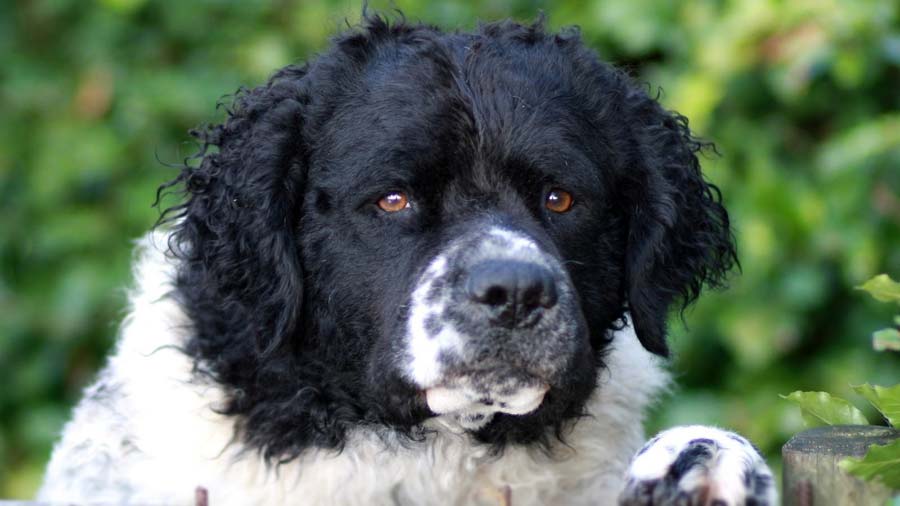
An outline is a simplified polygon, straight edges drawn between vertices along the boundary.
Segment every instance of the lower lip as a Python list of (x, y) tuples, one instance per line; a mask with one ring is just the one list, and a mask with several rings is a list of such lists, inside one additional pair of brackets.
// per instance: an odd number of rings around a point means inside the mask
[(524, 387), (514, 395), (501, 398), (491, 398), (489, 403), (481, 402), (484, 396), (472, 395), (460, 388), (434, 387), (427, 389), (424, 393), (426, 402), (430, 410), (438, 415), (463, 411), (477, 411), (506, 413), (514, 415), (523, 415), (534, 411), (539, 407), (549, 389), (548, 385), (542, 383), (531, 387)]

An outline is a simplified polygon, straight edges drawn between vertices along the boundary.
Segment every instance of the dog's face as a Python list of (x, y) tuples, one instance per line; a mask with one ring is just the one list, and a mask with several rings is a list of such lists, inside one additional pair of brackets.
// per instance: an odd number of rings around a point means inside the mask
[(682, 118), (667, 113), (619, 72), (601, 64), (574, 36), (546, 35), (540, 27), (505, 23), (483, 26), (478, 33), (445, 35), (430, 27), (392, 26), (373, 18), (364, 30), (340, 37), (331, 51), (306, 67), (285, 68), (267, 85), (239, 97), (228, 121), (199, 135), (217, 150), (180, 176), (190, 194), (175, 232), (175, 250), (183, 256), (177, 290), (196, 328), (187, 351), (232, 394), (226, 411), (237, 416), (243, 435), (275, 458), (293, 457), (307, 447), (340, 445), (347, 430), (363, 422), (409, 432), (433, 415), (450, 417), (482, 441), (498, 445), (541, 441), (579, 414), (592, 391), (612, 329), (629, 317), (646, 348), (665, 355), (665, 313), (675, 298), (693, 299), (704, 282), (716, 282), (734, 257), (727, 219), (716, 192), (703, 181), (694, 153), (698, 148)]
[[(610, 324), (622, 314), (626, 238), (625, 219), (602, 170), (616, 162), (588, 123), (578, 117), (580, 103), (563, 79), (533, 88), (522, 84), (564, 71), (544, 64), (540, 53), (490, 58), (463, 76), (466, 59), (478, 58), (477, 50), (465, 49), (463, 40), (434, 52), (447, 60), (436, 61), (415, 52), (376, 59), (355, 76), (352, 98), (338, 101), (330, 119), (316, 129), (316, 147), (311, 150), (300, 236), (303, 271), (317, 291), (307, 302), (315, 307), (333, 305), (339, 321), (354, 322), (358, 340), (341, 346), (361, 352), (366, 384), (378, 388), (388, 376), (421, 393), (434, 414), (452, 414), (464, 425), (474, 429), (488, 423), (494, 413), (521, 415), (535, 411), (546, 397), (585, 397), (593, 386), (599, 352)], [(584, 319), (589, 308), (593, 327)]]

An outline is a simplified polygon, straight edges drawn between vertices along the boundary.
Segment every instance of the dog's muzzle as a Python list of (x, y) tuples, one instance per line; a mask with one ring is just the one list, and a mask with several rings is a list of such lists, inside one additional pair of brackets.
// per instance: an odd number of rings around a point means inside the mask
[(464, 428), (475, 429), (487, 423), (496, 412), (522, 416), (537, 409), (557, 376), (567, 366), (574, 351), (581, 321), (568, 277), (557, 259), (524, 233), (496, 228), (459, 239), (434, 258), (419, 279), (411, 298), (407, 327), (408, 377), (424, 391), (429, 409), (437, 415), (452, 415)]

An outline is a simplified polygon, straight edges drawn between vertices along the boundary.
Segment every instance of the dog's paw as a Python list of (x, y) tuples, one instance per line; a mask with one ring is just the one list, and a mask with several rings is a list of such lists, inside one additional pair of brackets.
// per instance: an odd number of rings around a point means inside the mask
[(690, 506), (774, 506), (777, 502), (775, 483), (771, 472), (755, 447), (742, 436), (716, 428), (699, 426), (685, 426), (664, 431), (649, 441), (634, 457), (627, 472), (625, 488), (619, 498), (619, 506), (660, 506), (667, 505)]

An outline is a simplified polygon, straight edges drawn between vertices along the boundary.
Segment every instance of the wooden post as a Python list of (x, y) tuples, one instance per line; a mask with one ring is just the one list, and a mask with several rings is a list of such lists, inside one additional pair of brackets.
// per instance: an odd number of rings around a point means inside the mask
[(781, 449), (784, 461), (783, 474), (784, 506), (837, 506), (842, 505), (865, 506), (884, 506), (892, 495), (892, 491), (880, 483), (867, 482), (846, 473), (837, 464), (846, 457), (862, 457), (871, 444), (886, 444), (900, 437), (900, 431), (886, 427), (870, 426), (831, 426), (810, 429), (795, 436)]

